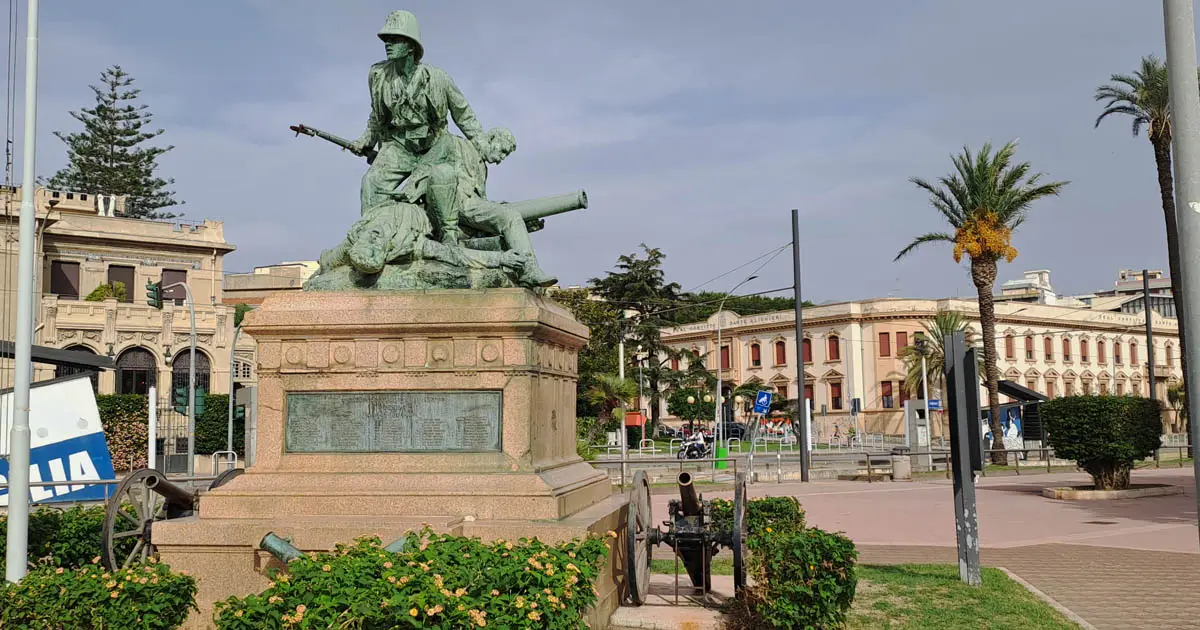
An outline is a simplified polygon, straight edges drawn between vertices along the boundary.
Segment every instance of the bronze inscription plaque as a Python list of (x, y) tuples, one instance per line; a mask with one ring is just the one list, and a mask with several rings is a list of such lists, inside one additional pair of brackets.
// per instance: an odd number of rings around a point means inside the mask
[(390, 392), (288, 393), (286, 397), (286, 451), (300, 453), (345, 452), (351, 453), (384, 452), (485, 452), (501, 450), (501, 391), (397, 391)]

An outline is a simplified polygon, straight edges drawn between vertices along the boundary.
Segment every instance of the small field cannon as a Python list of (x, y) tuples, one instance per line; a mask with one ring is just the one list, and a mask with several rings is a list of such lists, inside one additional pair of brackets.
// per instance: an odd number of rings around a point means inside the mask
[[(121, 482), (107, 503), (102, 534), (102, 563), (110, 570), (124, 568), (137, 561), (142, 561), (158, 554), (152, 539), (153, 522), (191, 516), (195, 513), (200, 492), (198, 488), (189, 488), (171, 481), (162, 472), (152, 469), (141, 469), (132, 473)], [(241, 467), (224, 471), (209, 483), (207, 490), (217, 488), (245, 471)]]
[[(672, 548), (676, 562), (676, 575), (681, 560), (694, 587), (701, 588), (705, 595), (711, 591), (711, 561), (721, 547), (730, 548), (733, 557), (735, 590), (741, 590), (746, 585), (746, 540), (747, 536), (746, 507), (747, 498), (745, 473), (738, 473), (735, 479), (732, 523), (714, 522), (711, 505), (697, 491), (690, 472), (680, 472), (677, 477), (680, 499), (671, 499), (668, 504), (669, 518), (662, 522), (666, 529), (661, 529), (653, 522), (648, 481), (644, 471), (639, 471), (635, 474), (629, 496), (626, 537), (626, 573), (629, 598), (634, 605), (643, 605), (648, 592), (652, 554), (650, 547), (665, 544)], [(676, 595), (678, 595), (678, 577), (676, 577)]]

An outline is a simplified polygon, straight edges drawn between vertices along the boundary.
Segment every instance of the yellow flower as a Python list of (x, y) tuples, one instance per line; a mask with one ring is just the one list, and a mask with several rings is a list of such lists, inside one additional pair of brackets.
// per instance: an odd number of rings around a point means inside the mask
[(537, 607), (537, 603), (535, 602), (530, 602), (530, 608), (532, 609), (536, 609)]
[(387, 579), (390, 583), (395, 583), (396, 581), (396, 577), (394, 576), (388, 576)]
[(546, 569), (545, 574), (548, 576), (553, 576), (555, 572), (554, 573), (554, 569), (551, 567)]
[(573, 552), (568, 552), (569, 557), (573, 559), (576, 558), (576, 554)]
[(386, 608), (388, 605), (388, 601), (386, 600), (382, 600), (381, 603), (380, 607), (382, 608)]
[(607, 533), (608, 536), (612, 538), (617, 538), (617, 535), (615, 531), (609, 530)]
[(323, 572), (327, 572), (331, 571), (331, 566), (328, 564), (326, 564), (322, 566), (322, 570)]
[(399, 583), (402, 584), (406, 584), (409, 580), (410, 579), (408, 576), (404, 576), (400, 578)]
[(468, 592), (465, 588), (458, 588), (455, 592), (455, 596), (457, 597), (461, 597)]
[[(97, 564), (101, 561), (101, 556), (97, 556), (92, 559), (92, 564)], [(153, 558), (151, 558), (152, 563), (153, 562)]]
[(383, 564), (384, 568), (388, 568), (389, 569), (393, 567), (393, 563), (389, 561), (388, 561)]
[(573, 563), (569, 563), (565, 566), (567, 570), (573, 572), (578, 572), (579, 570)]
[(60, 567), (56, 569), (56, 574), (60, 574), (59, 575), (63, 574), (64, 570), (62, 567)]
[(518, 596), (515, 601), (515, 607), (519, 609), (524, 607), (525, 603), (523, 598), (519, 596)]
[(272, 604), (283, 601), (281, 596), (271, 596), (268, 601)]
[(415, 608), (411, 608), (409, 612), (410, 616), (415, 617), (419, 616), (418, 615), (418, 609), (414, 607)]
[(767, 527), (766, 530), (767, 533), (772, 533), (773, 531), (774, 530), (770, 527)]
[(534, 611), (530, 611), (527, 616), (530, 620), (534, 621), (538, 621), (540, 619), (540, 615), (538, 612)]
[(513, 548), (513, 546), (511, 542), (507, 542), (509, 543), (505, 543), (505, 546), (506, 550), (512, 550)]
[(114, 591), (110, 593), (110, 598), (114, 598), (114, 599), (118, 597), (118, 592)]
[(303, 604), (297, 606), (296, 613), (299, 614), (303, 614), (307, 609), (305, 605)]
[(114, 580), (109, 580), (111, 581), (107, 582), (105, 586), (110, 589), (115, 587), (118, 583)]
[(549, 595), (548, 597), (548, 601), (552, 603), (558, 603), (558, 600), (559, 601), (557, 597), (553, 595)]
[(491, 595), (494, 596), (499, 596), (500, 594), (500, 592), (498, 590), (494, 589), (491, 591)]

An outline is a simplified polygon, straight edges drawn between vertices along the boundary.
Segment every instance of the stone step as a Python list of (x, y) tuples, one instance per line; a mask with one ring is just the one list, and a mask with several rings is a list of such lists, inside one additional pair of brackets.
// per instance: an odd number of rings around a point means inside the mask
[(686, 575), (680, 575), (679, 604), (675, 603), (674, 575), (652, 574), (647, 601), (641, 606), (622, 606), (615, 611), (610, 618), (609, 630), (717, 630), (725, 627), (728, 618), (720, 613), (719, 606), (734, 593), (732, 576), (712, 575), (712, 603), (707, 606), (700, 605), (701, 592), (692, 588)]

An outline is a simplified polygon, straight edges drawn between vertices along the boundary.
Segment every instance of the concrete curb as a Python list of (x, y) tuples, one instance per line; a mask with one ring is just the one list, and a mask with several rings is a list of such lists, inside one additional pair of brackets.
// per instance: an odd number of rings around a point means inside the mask
[(1085, 630), (1096, 630), (1096, 628), (1084, 619), (1031, 584), (1013, 572), (1003, 567), (995, 567), (1004, 572), (1006, 575), (1043, 601)]
[(1042, 489), (1042, 495), (1047, 498), (1061, 500), (1108, 500), (1180, 495), (1184, 493), (1184, 487), (1165, 484), (1133, 484), (1131, 488), (1120, 490), (1097, 490), (1071, 486), (1055, 487), (1047, 487)]

